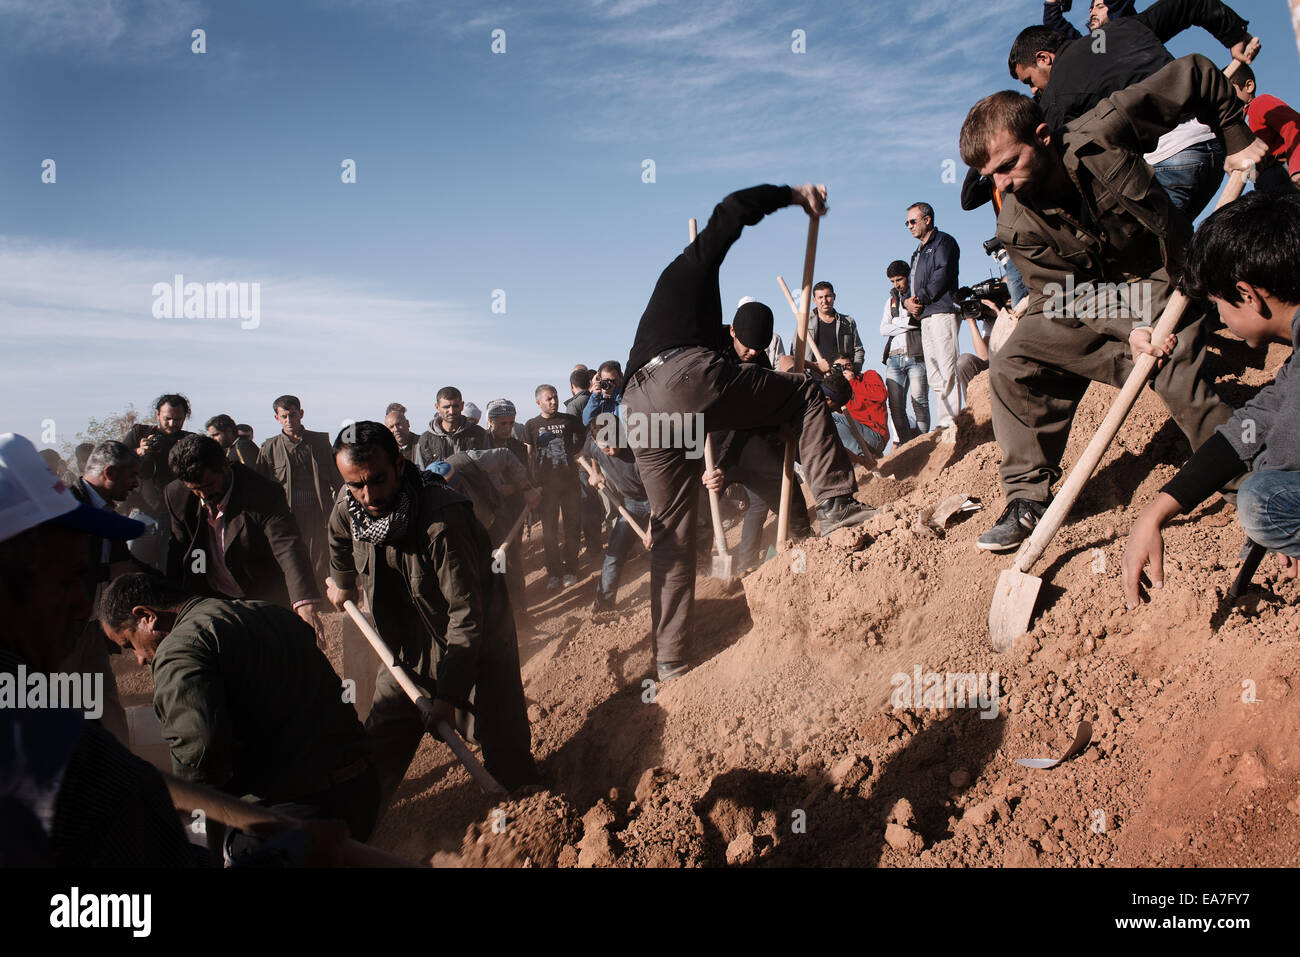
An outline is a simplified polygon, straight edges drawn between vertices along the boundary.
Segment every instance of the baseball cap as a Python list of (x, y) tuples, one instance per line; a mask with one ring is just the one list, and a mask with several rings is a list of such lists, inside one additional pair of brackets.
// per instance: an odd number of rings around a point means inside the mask
[(459, 478), (457, 470), (448, 462), (444, 460), (437, 460), (428, 465), (425, 470), (441, 477), (453, 488), (459, 484)]
[(7, 540), (47, 521), (104, 538), (123, 539), (135, 538), (145, 533), (144, 524), (109, 511), (79, 502), (62, 480), (49, 471), (30, 439), (14, 433), (0, 434), (0, 541)]

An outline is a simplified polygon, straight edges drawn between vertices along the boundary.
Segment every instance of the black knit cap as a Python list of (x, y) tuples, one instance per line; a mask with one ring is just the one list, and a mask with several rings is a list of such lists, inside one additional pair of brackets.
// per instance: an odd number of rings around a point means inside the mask
[(739, 306), (732, 323), (732, 328), (738, 341), (744, 346), (751, 349), (762, 350), (767, 348), (773, 336), (774, 319), (771, 309), (763, 303), (752, 301)]

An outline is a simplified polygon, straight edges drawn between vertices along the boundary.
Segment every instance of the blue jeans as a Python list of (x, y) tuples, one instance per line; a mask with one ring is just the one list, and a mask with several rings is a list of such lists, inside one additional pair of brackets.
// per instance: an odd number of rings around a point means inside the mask
[[(612, 606), (615, 600), (623, 563), (631, 546), (640, 541), (639, 537), (620, 513), (611, 531), (596, 596), (597, 604)], [(648, 524), (650, 511), (649, 502), (628, 499), (623, 502), (624, 506), (630, 514), (640, 522)]]
[(888, 436), (883, 436), (859, 422), (851, 421), (847, 413), (835, 411), (832, 415), (840, 441), (850, 454), (864, 457), (868, 455), (876, 457), (880, 456), (888, 442)]
[(1300, 473), (1278, 470), (1265, 470), (1248, 474), (1239, 488), (1237, 505), (1240, 523), (1250, 539), (1268, 550), (1292, 557), (1300, 557)]
[(1005, 278), (1010, 296), (1010, 305), (1013, 307), (1029, 293), (1024, 283), (1023, 276), (1013, 262), (1008, 257), (1004, 268)]
[(1194, 145), (1171, 156), (1154, 166), (1155, 179), (1168, 193), (1173, 204), (1191, 220), (1195, 220), (1217, 193), (1223, 178), (1225, 155), (1223, 144), (1216, 139)]
[[(928, 400), (929, 388), (924, 358), (901, 355), (888, 357), (886, 364), (886, 381), (890, 414), (899, 445), (929, 431), (930, 419)], [(906, 405), (909, 396), (913, 413), (914, 425), (909, 420)]]

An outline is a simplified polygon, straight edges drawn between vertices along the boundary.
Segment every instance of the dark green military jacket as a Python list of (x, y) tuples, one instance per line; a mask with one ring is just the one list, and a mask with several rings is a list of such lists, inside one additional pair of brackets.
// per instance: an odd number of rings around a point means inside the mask
[(474, 516), (471, 501), (439, 480), (424, 486), (413, 468), (405, 469), (404, 479), (419, 501), (406, 533), (397, 543), (379, 547), (353, 538), (345, 493), (339, 496), (330, 519), (331, 575), (340, 587), (364, 589), (379, 632), (395, 655), (420, 678), (436, 680), (436, 697), (466, 708), (485, 661), (518, 663), (517, 637), (504, 574), (493, 573), (492, 551), (487, 532)]
[(241, 796), (252, 794), (274, 803), (308, 796), (329, 788), (328, 774), (351, 766), (367, 755), (368, 742), (352, 704), (345, 701), (341, 681), (316, 643), (313, 629), (289, 609), (261, 602), (195, 598), (182, 605), (170, 633), (160, 642), (152, 666), (155, 685), (154, 705), (171, 751), (174, 774), (193, 782)]

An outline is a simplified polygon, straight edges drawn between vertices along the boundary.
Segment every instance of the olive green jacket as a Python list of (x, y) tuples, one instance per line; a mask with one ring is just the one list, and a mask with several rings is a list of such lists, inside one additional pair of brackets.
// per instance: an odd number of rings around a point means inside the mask
[(314, 630), (289, 609), (261, 602), (193, 598), (180, 607), (174, 625), (159, 645), (151, 665), (155, 684), (154, 705), (171, 752), (174, 774), (187, 780), (242, 796), (250, 794), (274, 803), (312, 795), (329, 787), (328, 775), (365, 757), (369, 742), (352, 705), (345, 700), (342, 682), (316, 644)]
[(474, 516), (471, 501), (439, 480), (429, 485), (418, 484), (418, 473), (408, 466), (403, 477), (418, 503), (405, 536), (394, 544), (380, 546), (353, 539), (345, 492), (336, 503), (329, 524), (331, 575), (340, 587), (364, 589), (379, 632), (395, 656), (419, 678), (436, 680), (436, 697), (472, 711), (472, 693), (486, 662), (518, 662), (517, 637), (504, 574), (494, 572), (492, 552), (487, 532)]
[[(1254, 138), (1244, 119), (1244, 110), (1226, 77), (1213, 62), (1198, 54), (1175, 60), (1143, 81), (1113, 94), (1065, 127), (1061, 140), (1060, 154), (1070, 179), (1083, 199), (1080, 218), (1058, 207), (1036, 205), (1033, 199), (1008, 194), (999, 215), (997, 234), (1023, 276), (1030, 295), (1029, 313), (1065, 310), (1050, 303), (1054, 283), (1064, 288), (1072, 275), (1071, 288), (1083, 283), (1152, 280), (1153, 313), (1148, 324), (1154, 323), (1172, 291), (1171, 277), (1177, 277), (1192, 230), (1190, 221), (1174, 207), (1142, 155), (1155, 149), (1157, 139), (1191, 114), (1212, 128), (1224, 142), (1229, 155), (1247, 147)], [(1089, 321), (1089, 326), (1107, 325), (1106, 333), (1125, 339), (1135, 326), (1130, 318), (1113, 316)]]

